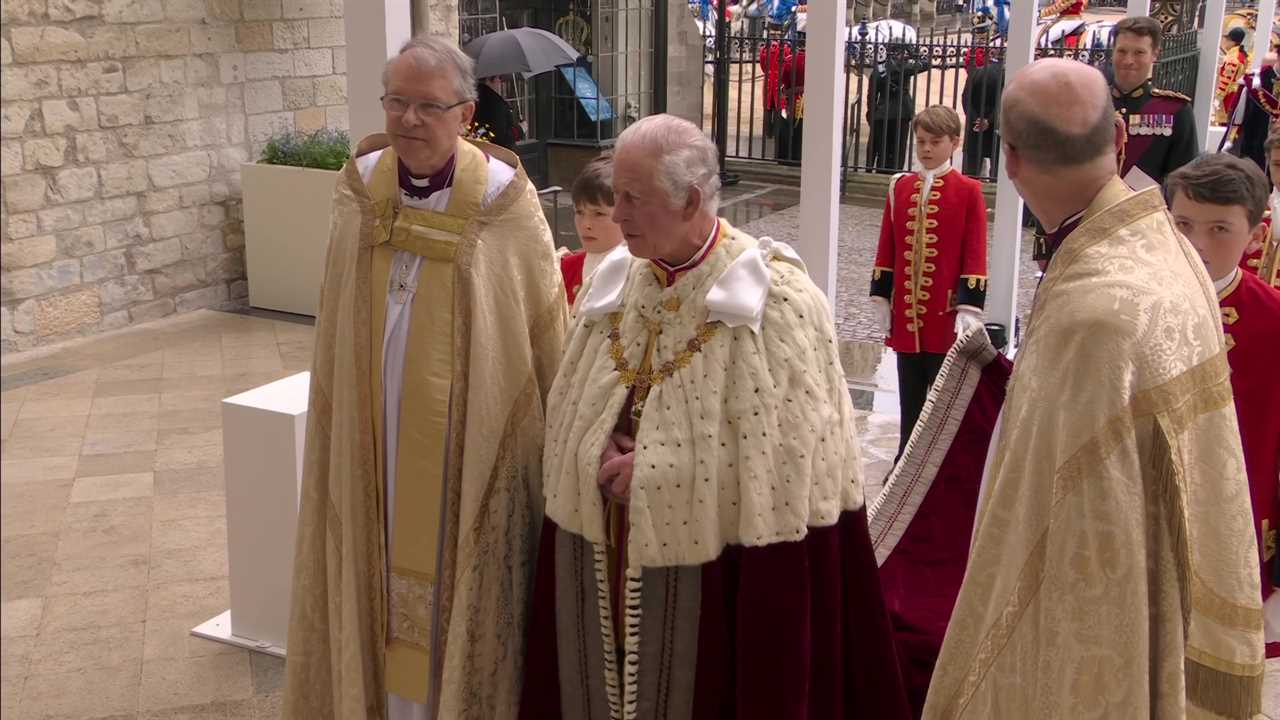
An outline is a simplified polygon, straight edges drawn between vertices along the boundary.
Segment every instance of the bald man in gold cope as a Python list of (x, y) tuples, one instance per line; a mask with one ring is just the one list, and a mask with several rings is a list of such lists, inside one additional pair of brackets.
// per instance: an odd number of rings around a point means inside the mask
[(967, 570), (931, 684), (924, 714), (927, 719), (1124, 718), (1251, 718), (1260, 711), (1263, 664), (1262, 621), (1250, 503), (1215, 295), (1201, 260), (1170, 221), (1159, 188), (1133, 193), (1116, 175), (1115, 146), (1120, 137), (1105, 81), (1098, 71), (1075, 61), (1041, 60), (1013, 75), (1002, 100), (1002, 144), (1009, 177), (1036, 216), (1049, 228), (1052, 253), (1019, 351), (984, 476)]

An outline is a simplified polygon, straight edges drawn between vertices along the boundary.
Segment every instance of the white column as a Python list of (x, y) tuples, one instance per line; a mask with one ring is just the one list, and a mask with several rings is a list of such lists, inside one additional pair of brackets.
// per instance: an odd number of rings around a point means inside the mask
[(1255, 71), (1261, 68), (1266, 55), (1270, 50), (1270, 31), (1276, 21), (1276, 3), (1272, 0), (1261, 0), (1258, 12), (1256, 29), (1254, 35), (1254, 47), (1251, 64), (1251, 69)]
[(846, 29), (846, 2), (813, 2), (809, 7), (805, 70), (805, 108), (800, 210), (800, 232), (797, 250), (808, 268), (810, 277), (827, 296), (833, 307), (836, 296), (840, 180), (842, 165), (842, 134)]
[(411, 36), (412, 30), (410, 0), (367, 0), (360, 3), (359, 12), (346, 12), (344, 19), (346, 33), (349, 123), (352, 142), (357, 143), (369, 134), (384, 131), (385, 117), (378, 100), (383, 93), (381, 75), (388, 58), (392, 57)]
[[(1002, 153), (998, 174), (994, 229), (988, 261), (988, 290), (985, 307), (988, 322), (999, 323), (1007, 328), (1009, 342), (1013, 344), (1017, 304), (1019, 257), (1022, 235), (1023, 200), (1018, 194), (1007, 174)], [(1014, 73), (1034, 60), (1034, 39), (1037, 29), (1037, 2), (1015, 2), (1010, 9), (1010, 19), (1004, 71), (1007, 83)]]
[(1222, 29), (1225, 12), (1225, 0), (1207, 0), (1204, 17), (1204, 25), (1201, 29), (1199, 41), (1200, 55), (1193, 109), (1197, 128), (1197, 137), (1204, 143), (1205, 150), (1216, 151), (1218, 142), (1210, 140), (1208, 133), (1212, 115), (1217, 76)]
[(1150, 13), (1150, 0), (1127, 0), (1126, 16), (1148, 16)]

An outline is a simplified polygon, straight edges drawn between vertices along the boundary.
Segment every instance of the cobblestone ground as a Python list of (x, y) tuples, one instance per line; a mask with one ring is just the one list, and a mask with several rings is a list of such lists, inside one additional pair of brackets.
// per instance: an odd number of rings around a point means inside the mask
[[(874, 323), (868, 290), (879, 234), (882, 209), (843, 204), (840, 210), (840, 222), (837, 288), (835, 309), (837, 330), (843, 340), (875, 342)], [(793, 205), (753, 219), (739, 227), (756, 236), (766, 235), (793, 244), (799, 236), (800, 208)], [(1024, 234), (1019, 273), (1018, 312), (1021, 328), (1025, 327), (1036, 285), (1038, 269), (1032, 261), (1030, 235)], [(766, 186), (759, 186), (764, 193), (749, 200), (727, 201), (726, 212), (742, 205), (778, 196), (790, 198), (785, 193), (796, 193), (789, 188), (770, 189)], [(989, 227), (989, 237), (994, 236), (994, 227)], [(735, 219), (727, 212), (730, 221)]]

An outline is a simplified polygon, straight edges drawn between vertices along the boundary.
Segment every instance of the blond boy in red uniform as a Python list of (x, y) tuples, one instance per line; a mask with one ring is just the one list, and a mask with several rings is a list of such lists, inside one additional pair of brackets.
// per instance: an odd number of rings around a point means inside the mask
[(917, 421), (929, 390), (958, 331), (972, 324), (981, 324), (987, 281), (987, 216), (981, 183), (952, 168), (951, 158), (959, 146), (962, 126), (956, 111), (944, 106), (931, 106), (913, 118), (916, 153), (922, 171), (898, 174), (892, 178), (883, 218), (870, 292), (887, 345), (896, 351), (901, 416), (899, 457)]

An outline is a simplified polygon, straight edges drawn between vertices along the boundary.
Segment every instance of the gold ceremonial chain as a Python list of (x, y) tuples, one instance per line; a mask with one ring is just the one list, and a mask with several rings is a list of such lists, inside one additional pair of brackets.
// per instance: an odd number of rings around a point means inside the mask
[(633, 420), (639, 421), (650, 390), (673, 376), (677, 371), (688, 367), (694, 355), (700, 352), (717, 331), (714, 323), (706, 323), (697, 332), (672, 359), (664, 363), (655, 370), (651, 369), (651, 354), (655, 338), (660, 332), (659, 324), (649, 322), (650, 342), (640, 368), (632, 370), (625, 356), (620, 331), (622, 313), (616, 312), (608, 315), (611, 328), (608, 336), (611, 342), (610, 353), (619, 376), (619, 382), (628, 388), (635, 388), (631, 413)]

